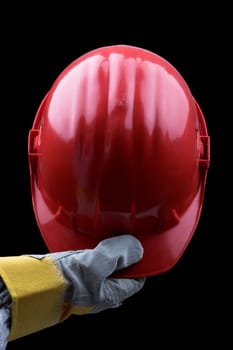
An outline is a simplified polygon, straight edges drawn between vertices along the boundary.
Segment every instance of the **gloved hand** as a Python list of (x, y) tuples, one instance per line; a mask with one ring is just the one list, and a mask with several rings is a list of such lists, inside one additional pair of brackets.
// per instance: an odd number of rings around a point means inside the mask
[(145, 278), (136, 279), (118, 278), (111, 278), (113, 272), (127, 267), (139, 261), (143, 255), (143, 248), (139, 241), (134, 237), (130, 235), (122, 235), (106, 239), (101, 242), (93, 249), (88, 249), (77, 251), (69, 251), (56, 253), (52, 253), (44, 255), (34, 255), (32, 256), (41, 259), (48, 257), (53, 259), (66, 280), (67, 284), (65, 295), (65, 302), (69, 305), (67, 313), (96, 313), (109, 308), (114, 308), (120, 306), (124, 300), (139, 291), (144, 286)]
[(137, 262), (142, 258), (143, 252), (142, 246), (136, 238), (130, 235), (123, 235), (106, 239), (101, 242), (93, 249), (70, 251), (40, 255), (27, 255), (8, 257), (0, 257), (0, 274), (11, 298), (10, 333), (8, 339), (10, 341), (54, 325), (64, 320), (72, 314), (96, 313), (111, 308), (119, 307), (124, 300), (137, 292), (144, 286), (145, 278), (135, 279), (117, 278), (112, 274), (118, 270), (123, 269)]

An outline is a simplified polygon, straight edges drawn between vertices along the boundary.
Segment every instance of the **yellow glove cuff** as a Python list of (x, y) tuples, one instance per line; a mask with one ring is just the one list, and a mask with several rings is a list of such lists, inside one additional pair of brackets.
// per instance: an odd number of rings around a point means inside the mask
[(58, 268), (50, 257), (39, 259), (27, 256), (21, 256), (17, 257), (0, 257), (0, 274), (9, 291), (12, 299), (11, 314), (11, 323), (10, 334), (8, 340), (13, 340), (51, 326), (59, 322), (63, 311), (64, 296), (66, 284), (65, 280)]

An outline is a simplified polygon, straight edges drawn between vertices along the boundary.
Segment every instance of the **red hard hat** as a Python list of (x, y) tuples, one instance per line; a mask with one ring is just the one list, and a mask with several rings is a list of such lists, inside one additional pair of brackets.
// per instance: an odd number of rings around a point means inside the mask
[(136, 277), (155, 275), (172, 268), (182, 255), (195, 231), (201, 212), (210, 157), (209, 138), (203, 114), (185, 81), (176, 69), (162, 57), (142, 48), (124, 45), (114, 45), (99, 48), (91, 51), (72, 62), (58, 77), (41, 103), (29, 134), (28, 147), (33, 207), (39, 228), (50, 252), (79, 249), (92, 248), (101, 240), (113, 236), (128, 233), (138, 237), (144, 248), (144, 257), (140, 262), (121, 272), (123, 276)]

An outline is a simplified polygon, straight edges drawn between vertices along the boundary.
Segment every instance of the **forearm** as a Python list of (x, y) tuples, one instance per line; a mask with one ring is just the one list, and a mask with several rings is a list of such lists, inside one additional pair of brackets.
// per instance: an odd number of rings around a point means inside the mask
[(11, 299), (8, 291), (0, 276), (0, 350), (5, 350), (7, 345), (7, 339), (9, 335), (10, 319), (10, 307)]
[(66, 283), (63, 277), (51, 258), (40, 260), (25, 256), (18, 257), (6, 257), (0, 258), (0, 274), (9, 291), (12, 300), (11, 307), (11, 317), (10, 334), (8, 340), (12, 340), (40, 330), (53, 325), (59, 322), (63, 309), (64, 295)]

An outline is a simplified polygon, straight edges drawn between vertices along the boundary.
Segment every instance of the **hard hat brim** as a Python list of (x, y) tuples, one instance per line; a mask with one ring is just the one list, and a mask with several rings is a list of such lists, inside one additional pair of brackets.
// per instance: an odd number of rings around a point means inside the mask
[[(144, 254), (141, 261), (123, 270), (117, 272), (117, 276), (132, 278), (156, 275), (166, 271), (173, 267), (180, 258), (190, 241), (196, 228), (200, 216), (203, 200), (203, 195), (205, 184), (205, 180), (200, 185), (199, 191), (177, 225), (166, 231), (160, 234), (144, 234), (137, 236), (144, 248)], [(43, 238), (50, 252), (70, 250), (78, 250), (90, 248), (94, 248), (100, 241), (96, 240), (86, 235), (72, 230), (64, 226), (54, 219), (54, 215), (47, 206), (35, 181), (34, 183), (34, 210), (36, 214), (37, 222)]]

